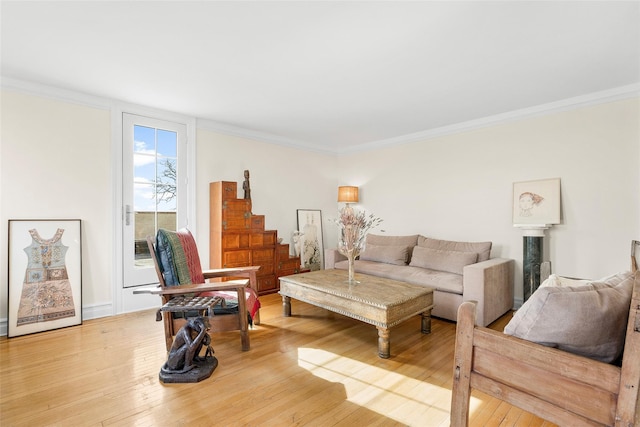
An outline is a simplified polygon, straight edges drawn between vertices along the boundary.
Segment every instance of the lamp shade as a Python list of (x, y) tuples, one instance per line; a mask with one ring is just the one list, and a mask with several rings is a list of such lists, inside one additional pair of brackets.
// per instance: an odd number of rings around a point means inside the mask
[(358, 187), (354, 186), (338, 186), (338, 202), (353, 203), (358, 203)]

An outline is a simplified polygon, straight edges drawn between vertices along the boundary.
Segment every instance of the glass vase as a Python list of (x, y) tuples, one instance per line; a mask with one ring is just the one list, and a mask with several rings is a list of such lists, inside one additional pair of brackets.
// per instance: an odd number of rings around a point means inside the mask
[(355, 259), (353, 252), (349, 252), (348, 256), (347, 254), (348, 260), (348, 281), (350, 284), (355, 283), (357, 283), (355, 279), (354, 263)]

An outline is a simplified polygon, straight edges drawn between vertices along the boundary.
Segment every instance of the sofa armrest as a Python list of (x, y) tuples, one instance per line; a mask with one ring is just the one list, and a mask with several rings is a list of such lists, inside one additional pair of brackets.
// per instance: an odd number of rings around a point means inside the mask
[(463, 301), (476, 301), (476, 324), (480, 326), (486, 326), (513, 308), (514, 299), (514, 259), (495, 258), (463, 267)]
[(335, 269), (335, 263), (343, 260), (347, 260), (347, 257), (343, 255), (336, 249), (325, 249), (324, 254), (324, 261), (325, 269)]

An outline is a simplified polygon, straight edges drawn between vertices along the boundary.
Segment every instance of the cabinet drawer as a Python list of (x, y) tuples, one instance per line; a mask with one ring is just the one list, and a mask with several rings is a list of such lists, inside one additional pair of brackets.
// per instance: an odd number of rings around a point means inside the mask
[(227, 200), (223, 202), (222, 213), (222, 226), (223, 230), (248, 230), (250, 226), (250, 220), (251, 216), (249, 203), (245, 200)]
[(257, 277), (258, 287), (258, 293), (265, 293), (279, 289), (277, 288), (278, 282), (273, 274), (268, 276)]
[(253, 248), (255, 247), (274, 246), (276, 239), (276, 231), (266, 231), (261, 233), (251, 233), (249, 239), (249, 246)]
[(250, 265), (251, 251), (247, 250), (239, 250), (235, 251), (225, 251), (223, 254), (223, 268), (237, 267)]
[(282, 260), (278, 263), (278, 270), (295, 270), (299, 269), (299, 258), (297, 257), (293, 257), (293, 258)]
[(251, 251), (252, 255), (252, 262), (257, 263), (261, 263), (268, 262), (274, 264), (274, 250), (269, 248), (263, 249), (255, 249)]
[(222, 237), (222, 245), (223, 249), (234, 249), (249, 248), (249, 234), (243, 234), (237, 233), (239, 234), (224, 234)]
[(278, 257), (281, 259), (285, 259), (289, 258), (290, 254), (290, 248), (289, 244), (278, 244), (276, 248)]
[(259, 271), (258, 271), (257, 275), (262, 275), (275, 274), (274, 264), (272, 263), (256, 263), (255, 261), (251, 264), (254, 265), (259, 265), (260, 267)]
[(237, 197), (237, 183), (235, 182), (228, 182), (224, 181), (220, 184), (222, 189), (221, 194), (222, 200), (236, 199)]
[(264, 234), (264, 244), (267, 245), (275, 245), (276, 243), (277, 237), (277, 232), (275, 231), (265, 231)]
[(260, 247), (264, 246), (264, 237), (263, 233), (251, 233), (249, 236), (249, 246), (252, 247)]
[(247, 230), (249, 227), (249, 220), (242, 218), (233, 218), (227, 219), (222, 221), (222, 229), (226, 231), (233, 231), (237, 230), (238, 231)]
[(251, 218), (251, 224), (250, 226), (251, 230), (256, 230), (263, 231), (264, 229), (265, 218), (264, 215), (252, 215)]

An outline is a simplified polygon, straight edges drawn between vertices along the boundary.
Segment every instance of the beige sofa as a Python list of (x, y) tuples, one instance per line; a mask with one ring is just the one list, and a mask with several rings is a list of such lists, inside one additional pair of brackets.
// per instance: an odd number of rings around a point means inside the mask
[[(366, 238), (365, 249), (355, 263), (355, 272), (393, 279), (434, 288), (434, 307), (432, 311), (433, 316), (456, 321), (458, 306), (465, 301), (473, 301), (477, 302), (476, 325), (486, 326), (513, 308), (513, 281), (514, 261), (510, 259), (494, 258), (490, 260), (491, 242), (458, 242), (434, 239), (418, 235), (404, 236), (385, 236), (369, 234)], [(325, 268), (348, 269), (348, 260), (335, 249), (326, 249), (325, 254)]]

